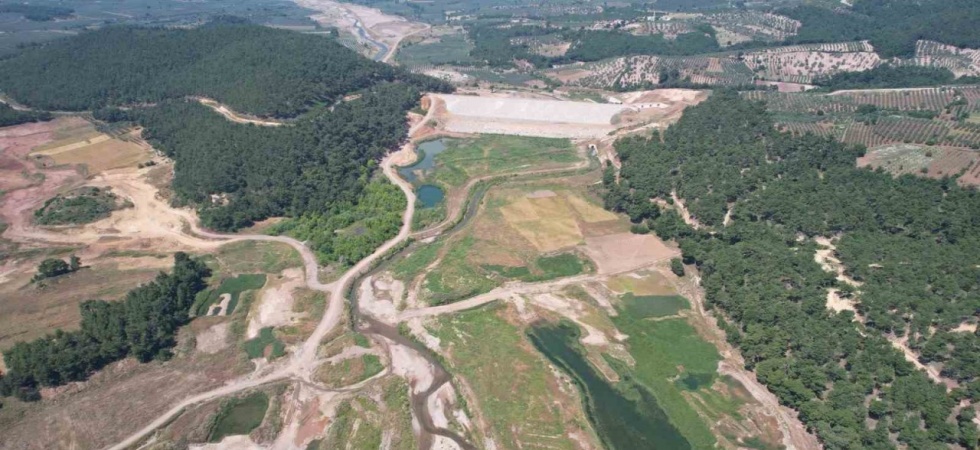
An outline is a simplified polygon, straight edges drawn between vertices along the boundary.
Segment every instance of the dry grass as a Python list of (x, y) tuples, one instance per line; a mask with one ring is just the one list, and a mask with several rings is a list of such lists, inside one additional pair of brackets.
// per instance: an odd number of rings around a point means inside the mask
[(565, 196), (566, 200), (585, 222), (592, 223), (617, 220), (620, 218), (615, 214), (606, 210), (599, 206), (589, 202), (581, 197), (566, 193)]
[(101, 448), (121, 440), (158, 416), (180, 400), (200, 392), (215, 388), (248, 370), (238, 356), (239, 349), (232, 347), (212, 355), (190, 352), (190, 333), (181, 333), (176, 357), (166, 363), (154, 362), (141, 365), (131, 358), (111, 365), (83, 383), (75, 383), (45, 393), (45, 401), (29, 405), (9, 400), (0, 411), (0, 427), (3, 431), (0, 449)]
[(642, 271), (639, 272), (621, 275), (611, 278), (606, 282), (606, 286), (612, 291), (620, 294), (628, 292), (638, 296), (656, 295), (660, 296), (673, 295), (677, 294), (676, 290), (666, 277), (657, 272), (652, 272)]
[(152, 280), (160, 270), (156, 268), (145, 268), (121, 270), (117, 266), (131, 266), (125, 263), (127, 258), (122, 258), (118, 261), (108, 261), (93, 267), (47, 281), (45, 287), (41, 288), (29, 283), (30, 273), (22, 273), (8, 282), (0, 285), (0, 349), (6, 349), (18, 342), (39, 338), (60, 328), (66, 330), (76, 329), (80, 322), (79, 303), (92, 299), (116, 300), (138, 284)]
[(680, 252), (667, 246), (655, 235), (640, 235), (629, 233), (622, 233), (597, 237), (586, 238), (586, 252), (596, 263), (599, 273), (617, 273), (636, 268), (647, 266), (656, 262), (679, 256)]
[(569, 204), (565, 197), (559, 196), (536, 198), (528, 198), (522, 193), (508, 197), (508, 203), (499, 209), (507, 222), (541, 252), (549, 252), (580, 244), (583, 240), (583, 234), (579, 228), (575, 211)]
[(34, 158), (49, 161), (54, 166), (71, 165), (84, 165), (88, 167), (89, 173), (97, 173), (115, 168), (132, 167), (151, 158), (152, 154), (146, 149), (132, 142), (116, 139), (94, 130), (90, 125), (86, 126), (71, 123), (55, 132), (56, 136), (66, 136), (35, 148), (31, 154)]

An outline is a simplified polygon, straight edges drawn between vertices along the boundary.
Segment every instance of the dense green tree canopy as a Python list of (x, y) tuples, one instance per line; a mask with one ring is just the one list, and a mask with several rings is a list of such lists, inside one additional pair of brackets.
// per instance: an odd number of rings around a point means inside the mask
[(0, 127), (12, 126), (24, 123), (32, 122), (47, 121), (52, 119), (52, 115), (48, 112), (20, 111), (14, 109), (5, 103), (0, 103)]
[(321, 104), (331, 104), (344, 95), (382, 82), (405, 81), (425, 90), (444, 90), (444, 83), (366, 59), (339, 44), (332, 38), (275, 29), (223, 19), (198, 28), (188, 29), (143, 28), (126, 26), (105, 28), (31, 47), (0, 63), (0, 90), (26, 105), (49, 110), (92, 110), (107, 106), (155, 103), (185, 96), (210, 97), (227, 104), (237, 111), (266, 116), (290, 117)]
[[(975, 446), (977, 430), (947, 421), (957, 400), (911, 365), (885, 338), (906, 338), (922, 363), (940, 363), (943, 375), (968, 386), (976, 385), (980, 372), (977, 334), (953, 331), (961, 323), (975, 320), (980, 307), (980, 192), (959, 187), (952, 179), (933, 180), (855, 168), (854, 159), (865, 150), (811, 135), (794, 137), (776, 132), (764, 106), (727, 91), (714, 93), (708, 101), (688, 109), (678, 123), (658, 137), (625, 139), (616, 144), (623, 163), (620, 184), (610, 184), (606, 206), (629, 213), (634, 221), (648, 220), (648, 227), (662, 236), (680, 241), (685, 261), (699, 266), (708, 305), (718, 310), (729, 340), (740, 348), (747, 363), (782, 402), (797, 409), (805, 423), (819, 435), (828, 448), (894, 448), (899, 442), (911, 448), (938, 448), (961, 439)], [(814, 236), (838, 237), (836, 254), (859, 287), (839, 281), (815, 262)], [(650, 197), (670, 198), (674, 192), (705, 229), (693, 231), (671, 209), (662, 214), (649, 210)], [(850, 310), (835, 314), (826, 307), (828, 289), (837, 289), (842, 297), (854, 299), (863, 323)], [(972, 402), (980, 399), (973, 390), (964, 393)], [(732, 224), (722, 225), (729, 210)]]
[(884, 57), (910, 57), (914, 55), (916, 41), (920, 39), (932, 40), (961, 47), (980, 48), (980, 35), (977, 31), (977, 25), (980, 21), (980, 2), (973, 0), (855, 0), (850, 10), (838, 8), (832, 9), (818, 6), (804, 5), (778, 11), (803, 23), (798, 35), (789, 40), (796, 43), (851, 41), (869, 39), (878, 53)]

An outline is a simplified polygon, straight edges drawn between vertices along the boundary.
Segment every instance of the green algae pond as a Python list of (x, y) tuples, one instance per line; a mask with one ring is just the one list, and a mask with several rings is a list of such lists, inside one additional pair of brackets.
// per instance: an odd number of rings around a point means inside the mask
[(574, 324), (563, 322), (557, 324), (541, 324), (531, 328), (528, 333), (532, 344), (554, 364), (571, 377), (580, 388), (585, 404), (585, 409), (599, 437), (609, 450), (633, 450), (637, 449), (660, 450), (681, 450), (692, 449), (691, 445), (670, 421), (652, 393), (642, 386), (626, 378), (615, 386), (608, 383), (590, 364), (577, 348), (580, 331)]

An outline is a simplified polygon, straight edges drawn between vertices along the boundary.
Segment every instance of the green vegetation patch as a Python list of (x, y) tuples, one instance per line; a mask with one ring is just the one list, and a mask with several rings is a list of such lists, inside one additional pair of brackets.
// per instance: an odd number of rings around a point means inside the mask
[(208, 442), (219, 442), (227, 436), (242, 435), (249, 433), (261, 424), (269, 407), (270, 399), (266, 393), (260, 391), (243, 398), (234, 399), (224, 403), (215, 417), (213, 426), (208, 438)]
[(228, 306), (227, 311), (219, 311), (218, 314), (231, 315), (237, 307), (241, 293), (248, 291), (262, 288), (266, 282), (266, 274), (243, 274), (236, 277), (224, 279), (217, 289), (206, 291), (199, 294), (196, 301), (193, 309), (197, 316), (202, 316), (207, 315), (210, 308), (220, 299), (222, 295), (227, 294), (231, 296)]
[(380, 359), (377, 355), (370, 354), (357, 357), (345, 359), (341, 361), (328, 364), (321, 366), (316, 375), (317, 380), (329, 387), (338, 388), (351, 385), (368, 379), (376, 375), (382, 371), (384, 367)]
[(402, 224), (402, 213), (407, 205), (404, 195), (398, 187), (384, 180), (376, 180), (367, 184), (361, 196), (355, 204), (345, 204), (335, 213), (310, 213), (298, 218), (286, 220), (269, 229), (271, 234), (286, 234), (308, 243), (316, 252), (321, 263), (335, 262), (343, 266), (348, 266), (368, 256), (380, 245), (397, 234)]
[(277, 338), (272, 327), (266, 327), (261, 329), (258, 336), (243, 343), (242, 347), (250, 359), (265, 357), (269, 360), (277, 359), (285, 354), (285, 344)]
[(221, 262), (219, 269), (225, 273), (258, 273), (275, 274), (289, 268), (302, 267), (302, 261), (298, 252), (287, 244), (276, 242), (270, 242), (247, 240), (228, 244), (221, 247), (216, 254), (216, 258)]
[(468, 179), (480, 176), (507, 173), (545, 167), (568, 165), (579, 161), (580, 157), (576, 149), (568, 139), (542, 138), (485, 134), (475, 139), (442, 139), (448, 148), (435, 158), (435, 168), (426, 182), (437, 183), (452, 187), (462, 186)]
[(431, 42), (403, 44), (399, 47), (396, 59), (403, 65), (410, 68), (422, 65), (440, 65), (449, 64), (454, 65), (471, 63), (475, 61), (468, 55), (473, 47), (463, 34), (452, 34), (441, 36), (437, 42)]
[[(383, 448), (394, 450), (416, 450), (417, 446), (412, 426), (412, 417), (408, 385), (403, 379), (396, 377), (388, 377), (381, 381), (381, 393), (380, 402), (362, 394), (343, 402), (338, 406), (335, 420), (331, 424), (325, 437), (312, 442), (307, 446), (307, 450), (330, 450), (346, 448), (354, 450), (376, 450), (382, 447), (381, 442), (383, 435), (386, 444)], [(359, 423), (355, 429), (354, 423)]]
[(358, 396), (352, 400), (343, 402), (336, 410), (336, 418), (330, 427), (330, 431), (324, 441), (318, 443), (318, 447), (307, 447), (309, 448), (322, 449), (345, 448), (353, 450), (374, 450), (380, 448), (382, 444), (382, 424), (378, 422), (378, 407), (373, 401), (362, 396)]
[[(571, 377), (581, 390), (586, 410), (596, 432), (607, 448), (615, 450), (650, 449), (661, 450), (681, 450), (695, 448), (713, 448), (714, 439), (710, 431), (691, 409), (693, 419), (699, 423), (704, 435), (694, 436), (683, 433), (685, 423), (678, 424), (668, 412), (676, 405), (665, 405), (646, 387), (625, 376), (616, 386), (610, 385), (585, 357), (579, 343), (580, 330), (573, 324), (566, 321), (559, 324), (545, 324), (534, 327), (529, 333), (531, 341), (550, 361)], [(695, 436), (697, 441), (688, 441)]]
[(66, 225), (90, 223), (110, 216), (112, 211), (122, 208), (128, 203), (121, 200), (107, 188), (101, 189), (97, 187), (83, 187), (65, 194), (60, 194), (48, 200), (38, 209), (34, 213), (34, 221), (40, 225)]
[(686, 298), (679, 296), (660, 296), (656, 295), (638, 296), (631, 293), (627, 293), (621, 296), (622, 306), (630, 316), (638, 318), (652, 318), (672, 316), (677, 315), (681, 310), (690, 309), (690, 303)]
[[(624, 374), (649, 389), (672, 422), (696, 448), (707, 448), (714, 440), (707, 425), (681, 393), (684, 390), (696, 390), (709, 387), (715, 381), (717, 365), (721, 358), (714, 346), (700, 337), (692, 326), (684, 319), (645, 320), (655, 313), (664, 313), (665, 308), (654, 306), (624, 307), (612, 321), (621, 332), (629, 336), (627, 343), (630, 353), (637, 363)], [(654, 297), (657, 302), (674, 297)], [(680, 300), (670, 300), (677, 306), (683, 305)], [(639, 300), (644, 303), (653, 303), (648, 300)], [(623, 365), (616, 370), (623, 370)]]
[(395, 278), (405, 281), (409, 281), (414, 278), (435, 261), (442, 246), (444, 241), (440, 240), (431, 244), (427, 244), (415, 247), (408, 255), (400, 259), (392, 265), (391, 270)]
[(577, 254), (571, 253), (558, 254), (559, 255), (539, 257), (535, 262), (536, 266), (541, 270), (542, 274), (537, 276), (537, 280), (528, 280), (530, 281), (545, 280), (573, 276), (584, 272), (588, 269), (587, 263), (580, 258)]
[(431, 304), (444, 304), (487, 292), (500, 284), (486, 276), (479, 268), (475, 267), (467, 260), (467, 256), (476, 239), (471, 236), (467, 236), (454, 243), (439, 266), (427, 275), (423, 284), (427, 300)]
[(498, 308), (483, 308), (441, 318), (436, 335), (451, 351), (450, 370), (462, 376), (475, 392), (485, 417), (489, 420), (499, 448), (535, 448), (540, 447), (570, 449), (579, 448), (566, 434), (572, 429), (574, 421), (582, 417), (574, 414), (575, 409), (561, 408), (555, 405), (556, 400), (564, 395), (553, 386), (553, 376), (545, 361), (528, 344), (519, 328), (498, 315)]

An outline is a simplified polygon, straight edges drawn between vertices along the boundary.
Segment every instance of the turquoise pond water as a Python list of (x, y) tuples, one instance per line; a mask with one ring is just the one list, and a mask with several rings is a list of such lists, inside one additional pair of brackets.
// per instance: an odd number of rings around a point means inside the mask
[(430, 172), (434, 169), (436, 156), (448, 148), (442, 139), (425, 142), (419, 145), (417, 151), (421, 158), (413, 165), (400, 168), (398, 172), (402, 178), (416, 186), (416, 194), (423, 207), (433, 207), (439, 204), (443, 200), (445, 195), (442, 189), (438, 186), (427, 184), (418, 186), (419, 175), (424, 175)]
[(418, 199), (425, 208), (433, 207), (439, 204), (444, 198), (444, 192), (440, 187), (433, 185), (422, 185), (416, 189)]

